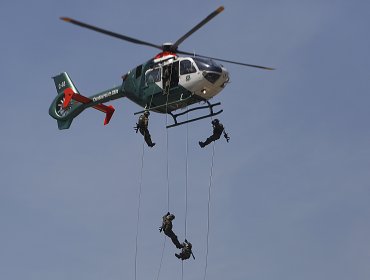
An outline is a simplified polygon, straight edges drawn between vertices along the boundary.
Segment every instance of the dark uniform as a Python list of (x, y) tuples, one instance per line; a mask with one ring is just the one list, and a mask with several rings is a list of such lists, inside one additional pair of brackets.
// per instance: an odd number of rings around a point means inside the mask
[(213, 129), (213, 133), (211, 136), (207, 138), (205, 142), (200, 141), (199, 143), (200, 147), (204, 148), (204, 147), (212, 142), (218, 140), (221, 136), (223, 132), (224, 134), (224, 136), (227, 142), (229, 142), (230, 138), (226, 132), (225, 131), (223, 125), (218, 121), (220, 120), (216, 119), (212, 121)]
[(166, 95), (164, 94), (169, 94), (170, 84), (170, 74), (169, 67), (167, 66), (165, 66), (163, 70), (164, 70), (163, 73), (162, 79), (163, 83), (163, 90), (164, 88), (163, 94)]
[(149, 132), (148, 127), (148, 123), (149, 119), (148, 118), (150, 114), (149, 111), (145, 111), (139, 118), (138, 122), (135, 128), (136, 130), (136, 134), (139, 130), (144, 137), (145, 142), (146, 142), (149, 147), (152, 147), (156, 144), (152, 142), (150, 133)]
[(180, 254), (175, 254), (175, 256), (179, 259), (184, 260), (189, 259), (191, 255), (192, 255), (195, 260), (195, 258), (192, 252), (192, 244), (185, 239), (185, 241), (182, 245), (182, 250)]
[(176, 217), (172, 214), (171, 214), (168, 212), (167, 214), (163, 216), (163, 220), (162, 225), (159, 230), (160, 230), (161, 233), (163, 229), (164, 234), (169, 237), (177, 248), (181, 250), (182, 246), (178, 240), (178, 239), (175, 233), (173, 232), (172, 227), (173, 227), (172, 222), (175, 218)]

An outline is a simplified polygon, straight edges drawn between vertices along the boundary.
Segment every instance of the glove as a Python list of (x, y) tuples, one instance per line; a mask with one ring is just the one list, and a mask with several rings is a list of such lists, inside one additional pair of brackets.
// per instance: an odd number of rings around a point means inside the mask
[(159, 227), (159, 231), (162, 232), (163, 228), (164, 227)]
[(227, 142), (229, 142), (230, 138), (226, 132), (225, 131), (224, 136)]
[(138, 133), (139, 127), (139, 125), (137, 123), (136, 126), (134, 128), (135, 132)]

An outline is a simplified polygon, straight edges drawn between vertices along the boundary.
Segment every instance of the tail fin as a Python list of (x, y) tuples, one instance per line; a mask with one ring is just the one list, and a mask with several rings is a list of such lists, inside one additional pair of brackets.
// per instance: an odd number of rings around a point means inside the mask
[(57, 94), (64, 93), (64, 90), (68, 88), (71, 88), (75, 93), (79, 93), (73, 82), (70, 78), (68, 74), (65, 72), (62, 73), (54, 77), (53, 78), (56, 87), (57, 93)]
[(60, 129), (68, 129), (70, 126), (74, 118), (78, 115), (85, 109), (90, 107), (105, 113), (106, 115), (104, 122), (104, 125), (108, 124), (115, 110), (113, 106), (108, 106), (101, 103), (99, 101), (93, 100), (95, 97), (108, 96), (106, 99), (112, 96), (112, 92), (118, 96), (119, 91), (119, 87), (117, 87), (91, 97), (88, 97), (81, 95), (67, 73), (63, 72), (53, 78), (57, 91), (57, 95), (49, 109), (50, 116), (57, 120), (59, 130)]
[(79, 93), (76, 87), (71, 79), (67, 73), (63, 72), (53, 78), (57, 92), (57, 96), (54, 100), (50, 107), (49, 112), (50, 115), (57, 120), (58, 127), (60, 130), (69, 128), (74, 118), (77, 114), (72, 113), (73, 104), (72, 102), (68, 108), (63, 108), (63, 102), (65, 98), (64, 93), (64, 89), (71, 88), (74, 92)]

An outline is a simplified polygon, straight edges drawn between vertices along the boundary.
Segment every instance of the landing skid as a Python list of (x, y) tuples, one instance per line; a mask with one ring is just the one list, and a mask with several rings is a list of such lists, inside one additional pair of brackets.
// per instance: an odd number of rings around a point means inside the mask
[[(178, 126), (183, 124), (188, 123), (207, 118), (218, 115), (219, 114), (223, 112), (223, 110), (222, 110), (215, 112), (213, 111), (213, 107), (217, 106), (221, 104), (220, 102), (213, 104), (206, 100), (202, 100), (208, 104), (204, 106), (200, 106), (193, 108), (189, 109), (181, 113), (175, 114), (171, 113), (173, 112), (168, 112), (172, 117), (174, 121), (174, 124), (166, 126), (166, 128), (169, 128)], [(208, 108), (210, 112), (210, 113), (206, 115), (192, 119), (180, 122), (177, 121), (177, 117), (178, 117), (192, 111), (206, 109)], [(146, 109), (151, 111), (157, 109), (162, 108), (167, 105), (162, 105), (153, 107)], [(175, 102), (168, 103), (167, 106), (179, 103), (179, 101), (173, 101)], [(143, 110), (138, 112), (134, 113), (134, 115), (141, 114), (147, 110)], [(190, 97), (181, 100), (182, 103), (188, 99), (192, 98), (192, 96), (188, 96)]]
[[(206, 101), (208, 105), (196, 107), (191, 109), (189, 109), (184, 112), (176, 114), (171, 113), (173, 112), (168, 113), (173, 117), (174, 123), (174, 124), (166, 126), (166, 128), (169, 128), (178, 126), (183, 124), (192, 122), (210, 117), (215, 116), (223, 112), (223, 110), (216, 112), (213, 111), (213, 107), (221, 104), (220, 102), (213, 104), (212, 104), (208, 101)], [(192, 119), (180, 122), (177, 121), (177, 117), (188, 113), (189, 112), (197, 110), (206, 109), (207, 107), (210, 111), (211, 112), (207, 115), (206, 115)]]

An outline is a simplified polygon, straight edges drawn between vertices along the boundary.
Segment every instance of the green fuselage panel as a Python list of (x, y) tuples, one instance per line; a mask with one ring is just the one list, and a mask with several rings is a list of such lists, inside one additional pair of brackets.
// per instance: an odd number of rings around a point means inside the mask
[[(155, 112), (164, 113), (173, 111), (201, 101), (203, 100), (195, 95), (194, 95), (188, 90), (177, 83), (171, 83), (170, 87), (162, 89), (157, 83), (154, 82), (147, 84), (145, 80), (145, 72), (152, 67), (152, 63), (149, 62), (130, 71), (123, 82), (121, 89), (126, 97), (140, 106), (149, 108), (160, 107), (154, 110)], [(162, 80), (158, 83), (162, 85)], [(141, 66), (141, 69), (137, 68)]]

